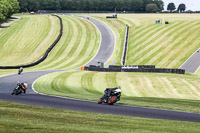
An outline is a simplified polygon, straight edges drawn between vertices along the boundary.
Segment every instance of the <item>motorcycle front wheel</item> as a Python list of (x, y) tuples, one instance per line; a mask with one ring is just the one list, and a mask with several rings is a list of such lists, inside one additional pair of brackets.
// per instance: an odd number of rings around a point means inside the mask
[(101, 98), (97, 101), (99, 105), (100, 104), (102, 103), (102, 99)]

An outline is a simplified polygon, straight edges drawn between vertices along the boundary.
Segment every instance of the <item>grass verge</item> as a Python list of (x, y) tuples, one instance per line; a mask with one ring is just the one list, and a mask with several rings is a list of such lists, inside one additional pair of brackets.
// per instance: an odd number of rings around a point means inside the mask
[(140, 118), (129, 117), (113, 115), (98, 114), (92, 113), (88, 113), (72, 111), (66, 111), (58, 109), (46, 108), (42, 107), (25, 105), (5, 102), (0, 101), (0, 118), (1, 116), (0, 123), (0, 132), (15, 133), (15, 132), (26, 133), (38, 132), (43, 133), (43, 132), (48, 133), (63, 132), (96, 132), (94, 133), (101, 132), (113, 132), (118, 133), (124, 132), (145, 133), (149, 132), (160, 133), (166, 133), (170, 132), (177, 133), (186, 133), (191, 132), (195, 133), (199, 132), (200, 128), (200, 123), (184, 122), (164, 120), (159, 120)]

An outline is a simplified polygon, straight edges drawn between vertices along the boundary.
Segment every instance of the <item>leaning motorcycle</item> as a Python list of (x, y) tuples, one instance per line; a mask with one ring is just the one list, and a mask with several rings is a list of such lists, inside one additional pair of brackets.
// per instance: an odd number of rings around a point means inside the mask
[(18, 75), (20, 75), (23, 71), (23, 67), (20, 67), (18, 71)]
[(28, 86), (23, 85), (21, 85), (25, 83), (20, 83), (18, 82), (16, 87), (14, 89), (12, 93), (10, 94), (13, 95), (15, 94), (16, 95), (22, 94), (24, 92), (25, 94), (27, 87)]
[(121, 94), (121, 88), (119, 87), (115, 87), (117, 88), (108, 88), (104, 91), (104, 95), (98, 100), (98, 104), (106, 103), (110, 105), (112, 105), (118, 101), (120, 100)]

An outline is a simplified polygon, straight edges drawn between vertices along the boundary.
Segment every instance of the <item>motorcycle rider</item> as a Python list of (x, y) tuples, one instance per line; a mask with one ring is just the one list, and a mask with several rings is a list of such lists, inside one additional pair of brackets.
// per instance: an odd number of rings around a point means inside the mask
[(20, 75), (23, 71), (23, 67), (20, 67), (18, 71), (18, 75)]
[(20, 83), (19, 85), (24, 92), (25, 95), (26, 92), (26, 88), (27, 90), (28, 86), (27, 82), (23, 82), (25, 83)]
[(120, 92), (121, 92), (121, 87), (119, 86), (115, 88), (105, 88), (107, 89), (103, 92), (108, 96), (110, 96), (110, 95), (113, 91)]
[(121, 92), (121, 87), (119, 86), (115, 88), (106, 88), (106, 90), (104, 92), (104, 96), (108, 97), (112, 94), (111, 93), (115, 91), (116, 92)]

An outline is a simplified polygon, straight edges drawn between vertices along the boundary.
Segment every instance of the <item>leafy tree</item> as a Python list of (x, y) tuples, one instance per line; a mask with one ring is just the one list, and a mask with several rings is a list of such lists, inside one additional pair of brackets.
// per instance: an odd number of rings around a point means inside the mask
[(3, 19), (2, 20), (6, 18), (7, 18), (8, 13), (10, 6), (8, 5), (8, 1), (6, 0), (0, 0), (0, 6), (1, 14), (3, 15)]
[(156, 4), (159, 9), (159, 10), (163, 10), (163, 4), (162, 0), (19, 0), (21, 9), (19, 10), (22, 11), (27, 11), (48, 10), (71, 10), (90, 11), (115, 11), (113, 10), (117, 9), (117, 11), (132, 11), (145, 12), (146, 10), (146, 5), (149, 4)]
[(187, 9), (186, 8), (185, 4), (180, 4), (177, 10), (181, 12), (183, 12)]
[(0, 0), (0, 22), (4, 21), (5, 20), (11, 16), (13, 15), (11, 14), (13, 14), (17, 12), (18, 12), (19, 8), (19, 4), (17, 0)]
[(173, 3), (169, 3), (167, 9), (168, 10), (171, 12), (176, 9), (175, 4)]
[(164, 2), (161, 0), (154, 0), (153, 3), (157, 5), (159, 11), (165, 10), (164, 9)]
[(132, 5), (132, 10), (135, 11), (142, 11), (143, 1), (141, 0), (134, 0), (133, 2), (132, 0), (132, 4), (131, 7)]
[(158, 11), (159, 9), (156, 4), (147, 4), (146, 9), (147, 12), (151, 12), (152, 13)]
[[(1, 13), (1, 10), (0, 10), (0, 25), (2, 21), (6, 18), (3, 16), (3, 14)], [(1, 8), (0, 8), (1, 9)]]
[(20, 11), (20, 12), (24, 12), (28, 11), (27, 7), (28, 9), (28, 5), (27, 0), (17, 0), (19, 1)]
[(146, 11), (146, 7), (148, 4), (152, 4), (154, 2), (151, 0), (143, 0), (143, 11), (145, 12)]
[(19, 5), (18, 1), (16, 0), (8, 0), (8, 1), (7, 5), (9, 10), (8, 11), (7, 17), (11, 17), (14, 13), (18, 12), (20, 8)]

